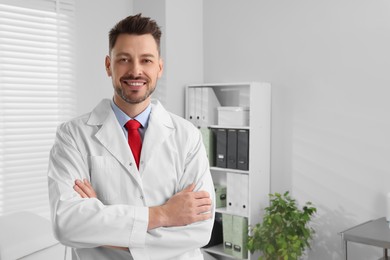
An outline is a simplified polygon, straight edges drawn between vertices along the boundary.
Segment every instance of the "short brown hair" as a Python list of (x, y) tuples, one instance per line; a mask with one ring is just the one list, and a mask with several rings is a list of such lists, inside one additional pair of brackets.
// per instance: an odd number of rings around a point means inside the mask
[(156, 22), (156, 21), (148, 17), (142, 17), (141, 13), (135, 15), (127, 17), (120, 21), (110, 30), (109, 35), (109, 54), (115, 45), (117, 38), (120, 34), (133, 34), (138, 35), (151, 34), (156, 42), (159, 53), (160, 53), (160, 44), (161, 32), (160, 28)]

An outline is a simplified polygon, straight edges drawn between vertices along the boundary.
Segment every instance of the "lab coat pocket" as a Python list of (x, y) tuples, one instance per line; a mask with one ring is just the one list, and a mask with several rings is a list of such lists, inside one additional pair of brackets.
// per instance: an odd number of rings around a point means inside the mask
[(123, 170), (121, 166), (118, 161), (111, 157), (105, 156), (90, 156), (90, 160), (91, 170), (90, 174), (91, 178), (91, 183), (97, 194), (99, 200), (100, 200), (105, 204), (112, 204), (116, 203), (120, 196), (122, 179), (123, 177)]

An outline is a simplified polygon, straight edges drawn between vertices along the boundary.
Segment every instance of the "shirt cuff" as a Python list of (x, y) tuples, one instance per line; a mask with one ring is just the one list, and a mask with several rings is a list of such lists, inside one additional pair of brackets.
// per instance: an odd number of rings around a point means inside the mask
[(134, 220), (134, 224), (131, 231), (129, 245), (129, 250), (134, 260), (148, 260), (150, 259), (147, 251), (145, 245), (147, 230), (149, 218), (149, 207), (140, 207), (135, 210)]
[(134, 218), (134, 222), (133, 227), (130, 234), (129, 249), (135, 248), (143, 248), (145, 247), (145, 243), (147, 231), (149, 214), (149, 208), (147, 207), (137, 207), (135, 211)]

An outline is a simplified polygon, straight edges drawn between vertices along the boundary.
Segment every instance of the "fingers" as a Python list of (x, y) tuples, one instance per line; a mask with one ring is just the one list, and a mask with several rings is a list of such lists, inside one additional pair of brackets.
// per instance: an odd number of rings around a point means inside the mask
[(77, 179), (75, 182), (74, 189), (82, 198), (97, 198), (96, 193), (93, 188), (90, 182), (86, 179), (85, 179), (82, 181)]
[(73, 187), (76, 192), (83, 198), (88, 198), (88, 197), (82, 189), (76, 184), (77, 185), (73, 185), (75, 186)]
[(205, 198), (201, 199), (196, 199), (195, 204), (195, 205), (199, 207), (200, 206), (211, 206), (212, 202), (213, 201), (209, 198)]
[(204, 191), (196, 191), (198, 192), (194, 192), (194, 197), (195, 199), (210, 198), (210, 194), (208, 192)]
[(199, 214), (198, 217), (198, 221), (204, 221), (209, 219), (212, 218), (212, 214), (210, 213), (206, 213), (204, 214)]

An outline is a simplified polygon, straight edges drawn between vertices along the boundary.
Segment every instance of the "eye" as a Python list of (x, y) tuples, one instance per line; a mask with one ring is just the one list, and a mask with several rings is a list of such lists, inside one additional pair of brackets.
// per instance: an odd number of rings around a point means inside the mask
[(150, 59), (143, 59), (143, 63), (151, 63), (154, 62)]
[(120, 58), (118, 61), (121, 63), (128, 63), (130, 60), (127, 58)]

